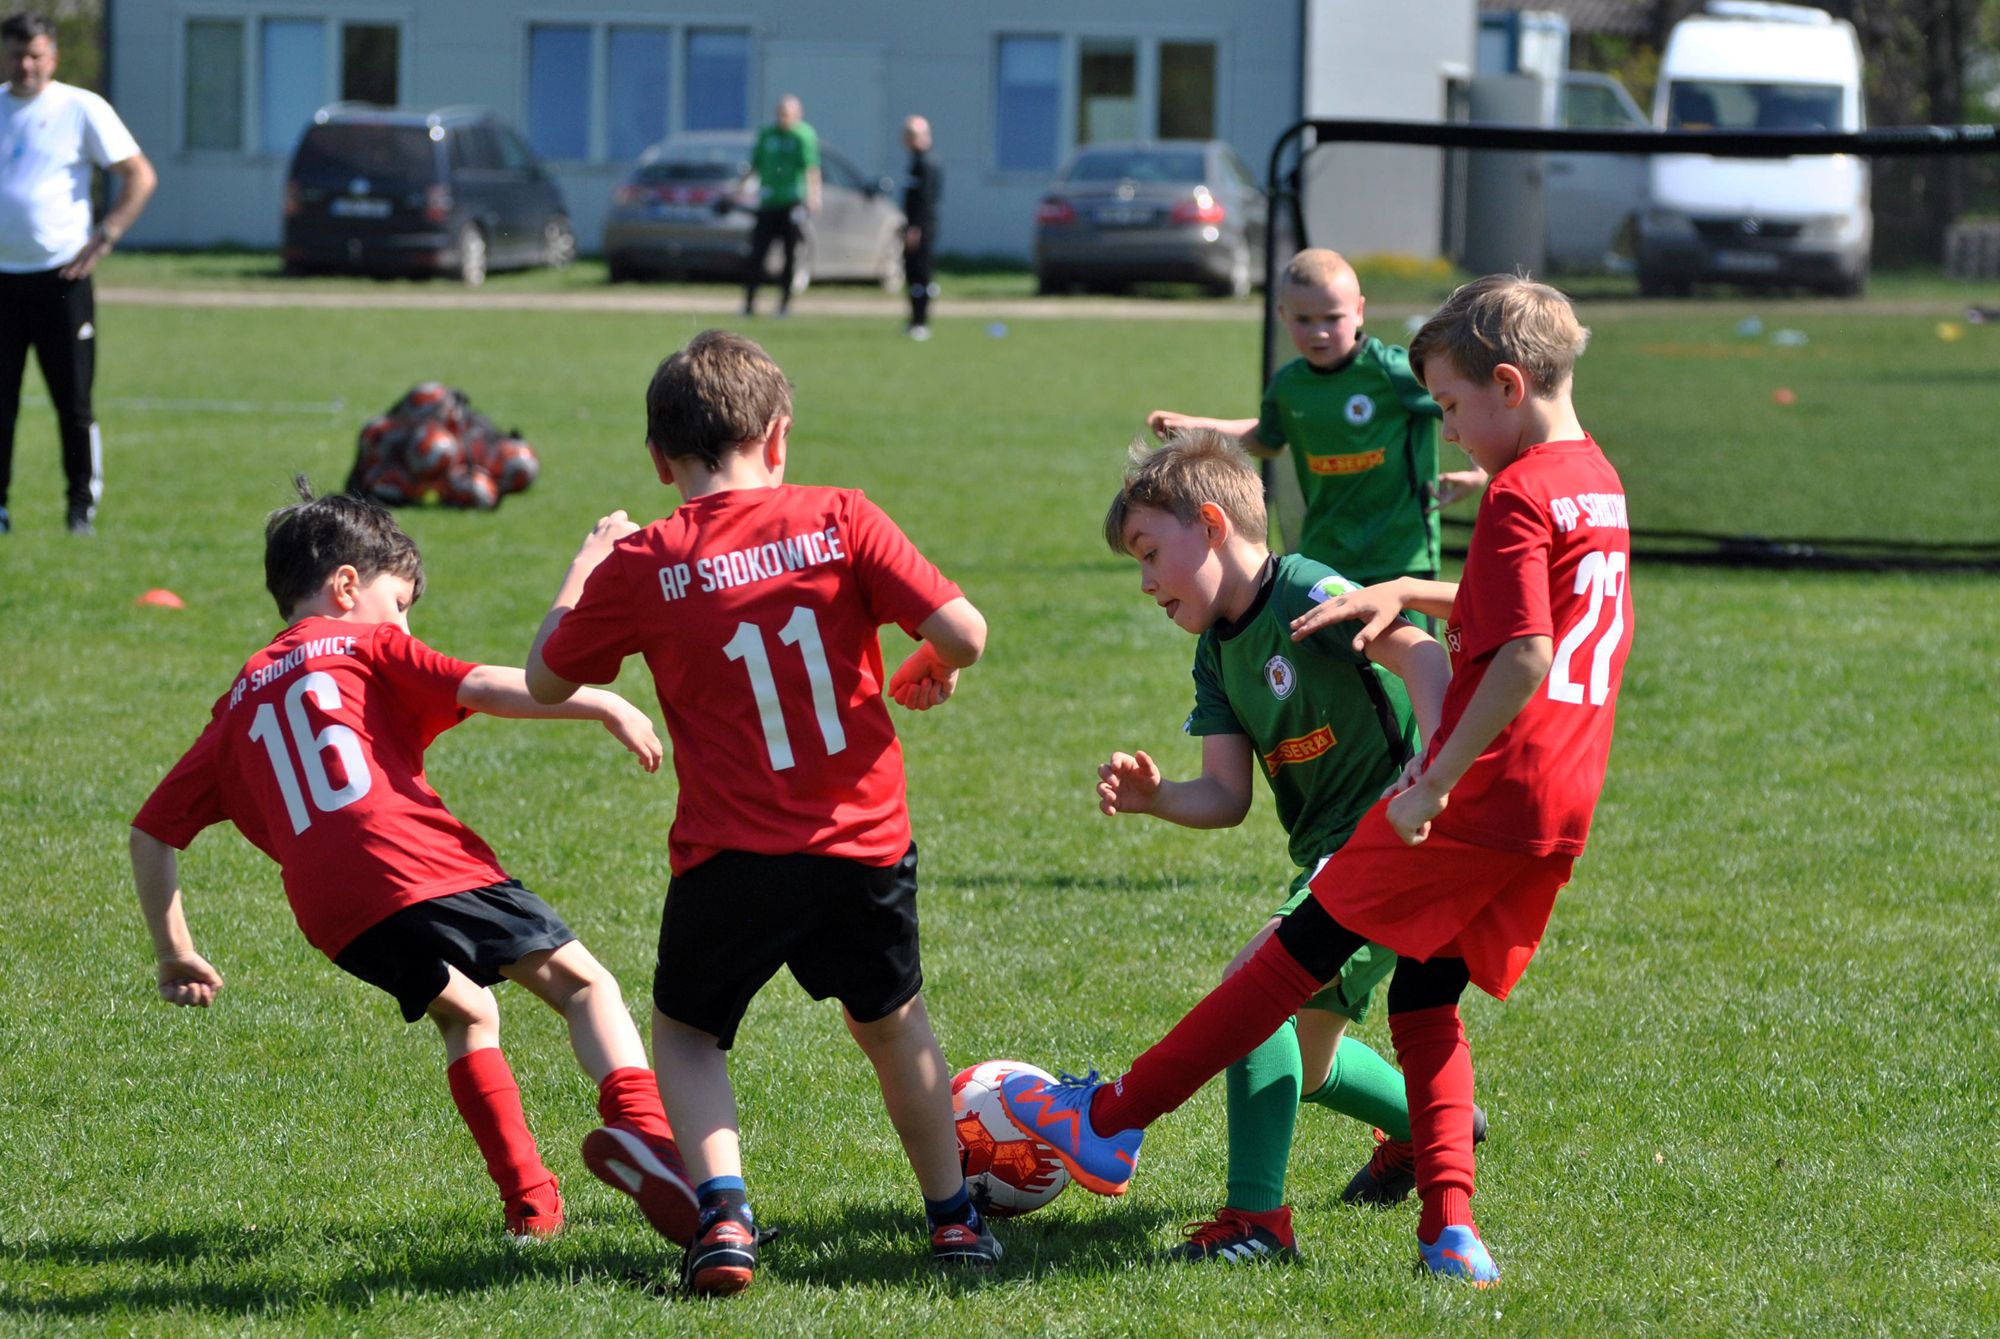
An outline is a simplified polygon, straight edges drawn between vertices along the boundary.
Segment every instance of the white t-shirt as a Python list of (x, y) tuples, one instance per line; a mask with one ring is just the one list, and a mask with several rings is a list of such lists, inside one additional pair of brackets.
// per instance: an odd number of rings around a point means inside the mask
[(109, 103), (93, 92), (52, 80), (36, 98), (24, 100), (12, 96), (12, 84), (0, 84), (0, 273), (30, 273), (66, 265), (87, 244), (92, 226), (90, 191), (92, 166), (108, 167), (137, 155), (139, 146)]

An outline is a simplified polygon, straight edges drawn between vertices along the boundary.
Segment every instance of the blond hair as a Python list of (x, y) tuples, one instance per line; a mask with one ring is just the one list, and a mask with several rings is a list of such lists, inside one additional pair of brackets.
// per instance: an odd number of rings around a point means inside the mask
[(1134, 438), (1128, 449), (1128, 465), (1122, 485), (1104, 520), (1104, 536), (1113, 553), (1128, 555), (1124, 532), (1134, 509), (1149, 508), (1168, 513), (1187, 526), (1198, 522), (1202, 505), (1212, 503), (1221, 509), (1237, 532), (1254, 543), (1266, 542), (1268, 528), (1261, 475), (1232, 436), (1212, 429), (1190, 429), (1172, 435), (1156, 450), (1142, 437)]
[(1308, 287), (1330, 286), (1343, 276), (1355, 277), (1358, 286), (1358, 279), (1350, 264), (1340, 253), (1327, 248), (1307, 248), (1296, 253), (1287, 264), (1282, 277), (1285, 285)]
[(1421, 381), (1426, 360), (1443, 359), (1469, 380), (1484, 383), (1503, 362), (1522, 369), (1536, 394), (1549, 396), (1568, 380), (1587, 343), (1589, 331), (1579, 323), (1569, 299), (1561, 291), (1523, 275), (1495, 274), (1472, 281), (1457, 288), (1415, 335), (1408, 347), (1412, 369)]

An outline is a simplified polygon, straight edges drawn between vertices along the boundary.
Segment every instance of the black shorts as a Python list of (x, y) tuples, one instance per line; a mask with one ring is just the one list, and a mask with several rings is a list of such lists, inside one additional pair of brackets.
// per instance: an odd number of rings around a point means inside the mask
[(895, 1011), (918, 993), (922, 984), (916, 899), (917, 850), (914, 842), (899, 861), (883, 867), (837, 857), (723, 852), (670, 880), (663, 916), (652, 1000), (665, 1017), (715, 1036), (721, 1049), (729, 1049), (751, 998), (784, 966), (814, 999), (837, 998), (856, 1022), (874, 1022)]
[(418, 1021), (448, 983), (448, 967), (455, 967), (479, 986), (492, 986), (503, 979), (501, 970), (538, 951), (557, 949), (576, 937), (551, 907), (515, 879), (425, 901), (400, 909), (357, 936), (334, 960), (337, 967), (395, 997), (407, 1022)]

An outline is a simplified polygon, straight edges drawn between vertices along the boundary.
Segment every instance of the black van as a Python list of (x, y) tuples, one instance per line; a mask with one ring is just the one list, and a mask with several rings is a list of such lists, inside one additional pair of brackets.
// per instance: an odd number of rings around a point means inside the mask
[(434, 111), (387, 109), (369, 105), (335, 104), (316, 113), (294, 152), (284, 191), (282, 261), (293, 272), (333, 270), (382, 274), (452, 275), (474, 286), (491, 270), (567, 264), (576, 257), (576, 238), (559, 188), (520, 136), (490, 112), (479, 108), (447, 108)]

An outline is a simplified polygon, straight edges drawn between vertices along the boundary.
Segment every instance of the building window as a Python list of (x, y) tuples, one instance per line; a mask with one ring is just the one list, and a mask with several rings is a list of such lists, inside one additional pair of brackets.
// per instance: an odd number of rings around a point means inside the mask
[(1157, 137), (1161, 139), (1207, 139), (1215, 137), (1217, 51), (1213, 42), (1161, 42), (1159, 49)]
[(1140, 137), (1137, 88), (1138, 64), (1136, 43), (1128, 41), (1090, 39), (1082, 42), (1079, 49), (1076, 144), (1085, 144), (1108, 140), (1128, 140)]
[(589, 158), (589, 122), (592, 84), (591, 30), (584, 26), (537, 25), (530, 28), (528, 95), (528, 133), (535, 150), (545, 158), (579, 160)]
[(1054, 37), (1000, 37), (998, 47), (996, 127), (996, 166), (1002, 171), (1052, 171), (1057, 163), (1060, 95), (1061, 41)]
[(239, 20), (188, 20), (185, 31), (184, 102), (183, 143), (190, 150), (242, 150), (244, 126), (244, 23)]
[(748, 34), (740, 31), (694, 30), (687, 35), (686, 98), (682, 127), (687, 130), (741, 129), (748, 127), (750, 45)]
[(260, 63), (259, 134), (261, 150), (269, 155), (289, 152), (321, 103), (326, 76), (326, 25), (322, 20), (265, 20), (261, 25)]
[(613, 161), (630, 161), (667, 135), (672, 37), (671, 30), (614, 26), (609, 30), (607, 75), (609, 128), (608, 151)]
[(400, 28), (394, 25), (353, 23), (343, 27), (340, 99), (394, 107), (400, 100)]

